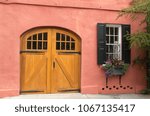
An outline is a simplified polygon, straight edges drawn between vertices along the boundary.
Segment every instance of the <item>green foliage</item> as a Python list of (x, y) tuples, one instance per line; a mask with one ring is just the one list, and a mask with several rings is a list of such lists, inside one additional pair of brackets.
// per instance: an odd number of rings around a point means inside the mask
[(130, 40), (130, 44), (132, 48), (134, 46), (146, 49), (149, 49), (150, 45), (150, 33), (142, 32), (139, 32), (135, 33), (131, 35), (129, 35), (131, 36), (127, 38)]
[(125, 73), (127, 70), (129, 66), (130, 65), (125, 63), (123, 67), (123, 72)]
[[(147, 30), (144, 32), (140, 32), (140, 31), (129, 36), (128, 37), (129, 41), (130, 40), (131, 47), (134, 46), (141, 48), (144, 48), (147, 52), (148, 53), (145, 61), (148, 65), (150, 62), (150, 0), (133, 0), (130, 7), (122, 10), (120, 14), (119, 13), (119, 17), (125, 15), (130, 16), (134, 21), (137, 18), (140, 13), (144, 16), (144, 21), (143, 19), (142, 23), (146, 23), (147, 24), (145, 28)], [(141, 93), (145, 94), (149, 94), (150, 92), (150, 72), (148, 68), (147, 78), (148, 76), (147, 80), (148, 84), (147, 82), (147, 89), (143, 90)], [(136, 62), (134, 63), (139, 63), (141, 65), (140, 63), (144, 63), (144, 60), (142, 59), (137, 58), (137, 59), (133, 60)], [(140, 25), (139, 26), (140, 28)]]
[(132, 34), (129, 38), (131, 45), (132, 47), (133, 45), (138, 47), (140, 48), (144, 48), (148, 50), (150, 49), (150, 0), (133, 0), (133, 2), (132, 2), (130, 7), (122, 10), (120, 14), (119, 13), (119, 17), (125, 15), (129, 15), (132, 19), (136, 19), (138, 15), (135, 14), (140, 13), (141, 13), (145, 15), (145, 17), (143, 21), (142, 22), (147, 24), (145, 28), (146, 28), (146, 32), (139, 32)]
[(103, 64), (102, 67), (104, 70), (109, 70), (112, 66), (112, 64), (110, 64), (106, 63), (108, 64)]
[(128, 14), (129, 15), (136, 15), (133, 13), (143, 13), (145, 14), (149, 13), (150, 9), (150, 0), (133, 0), (131, 4), (131, 7), (124, 9), (121, 11), (120, 15)]

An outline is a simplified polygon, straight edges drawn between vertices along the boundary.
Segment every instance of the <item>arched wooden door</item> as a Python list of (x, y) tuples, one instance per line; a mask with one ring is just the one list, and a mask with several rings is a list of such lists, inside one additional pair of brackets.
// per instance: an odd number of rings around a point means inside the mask
[(80, 61), (81, 49), (80, 40), (78, 36), (71, 32), (63, 29), (55, 28), (46, 28), (44, 29), (34, 29), (22, 35), (21, 40), (21, 52), (20, 50), (21, 57), (20, 55), (21, 61), (21, 93), (54, 93), (68, 91), (76, 91), (80, 90)]

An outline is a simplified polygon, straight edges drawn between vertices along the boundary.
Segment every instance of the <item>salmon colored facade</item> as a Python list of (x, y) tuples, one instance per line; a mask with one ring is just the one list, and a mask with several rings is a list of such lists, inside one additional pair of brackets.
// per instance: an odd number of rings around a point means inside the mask
[[(0, 97), (11, 96), (15, 96), (20, 94), (20, 38), (23, 33), (33, 28), (46, 27), (58, 27), (70, 30), (78, 35), (81, 39), (81, 94), (100, 94), (133, 93), (138, 93), (146, 87), (146, 82), (145, 78), (146, 72), (145, 70), (138, 66), (130, 66), (127, 72), (122, 78), (122, 85), (120, 86), (118, 82), (118, 77), (113, 77), (108, 79), (108, 85), (106, 88), (106, 78), (104, 72), (97, 63), (97, 23), (122, 24), (127, 24), (131, 25), (131, 31), (132, 33), (136, 32), (139, 28), (140, 20), (134, 22), (128, 17), (121, 17), (117, 19), (118, 14), (120, 10), (129, 6), (131, 0), (75, 0), (19, 0), (0, 0)], [(131, 60), (133, 60), (140, 52), (132, 48), (131, 53)]]

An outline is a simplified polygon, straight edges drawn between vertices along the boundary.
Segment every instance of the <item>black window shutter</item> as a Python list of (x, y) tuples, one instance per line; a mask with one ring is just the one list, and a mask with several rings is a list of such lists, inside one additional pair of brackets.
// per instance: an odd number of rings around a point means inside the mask
[(131, 52), (130, 48), (130, 45), (128, 40), (127, 39), (126, 35), (131, 33), (131, 29), (130, 25), (122, 25), (122, 60), (126, 63), (130, 64), (131, 60), (131, 55), (130, 50)]
[(105, 40), (106, 36), (106, 26), (107, 25), (103, 24), (98, 23), (97, 26), (97, 64), (99, 64), (97, 65), (104, 64), (106, 60), (106, 38)]

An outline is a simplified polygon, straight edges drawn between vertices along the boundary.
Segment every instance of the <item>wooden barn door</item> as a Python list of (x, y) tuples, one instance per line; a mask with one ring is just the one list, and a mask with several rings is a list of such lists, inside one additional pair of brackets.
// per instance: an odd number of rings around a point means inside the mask
[(53, 30), (53, 67), (52, 84), (52, 92), (58, 92), (75, 91), (79, 91), (80, 89), (80, 53), (81, 55), (80, 48), (80, 42), (78, 38), (77, 38), (73, 35), (67, 32), (60, 30)]
[(47, 45), (51, 42), (49, 42), (49, 38), (51, 37), (51, 31), (48, 29), (36, 29), (24, 35), (21, 39), (21, 50), (20, 54), (21, 66), (21, 85), (20, 90), (21, 88), (21, 93), (25, 93), (29, 94), (36, 93), (47, 93), (47, 85), (49, 73), (48, 70), (51, 64), (50, 60), (51, 60), (49, 53), (51, 53), (51, 48), (50, 50), (51, 45)]
[(48, 29), (37, 29), (22, 36), (21, 45), (21, 57), (20, 55), (21, 61), (21, 93), (28, 93), (26, 94), (35, 93), (54, 93), (68, 91), (76, 91), (80, 89), (80, 39), (73, 34), (69, 32), (65, 31), (61, 29), (52, 29), (46, 28)]

